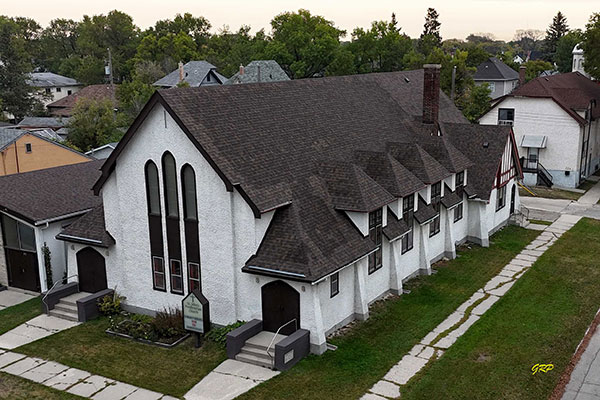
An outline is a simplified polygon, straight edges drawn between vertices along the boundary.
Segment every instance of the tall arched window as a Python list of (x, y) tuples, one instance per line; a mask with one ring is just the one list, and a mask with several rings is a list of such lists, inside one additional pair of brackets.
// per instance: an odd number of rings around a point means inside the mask
[(164, 251), (163, 238), (162, 221), (160, 203), (160, 195), (158, 170), (154, 162), (148, 161), (145, 166), (145, 177), (147, 201), (147, 206), (149, 230), (152, 268), (153, 286), (155, 290), (166, 291), (166, 277), (164, 259)]
[(171, 293), (184, 294), (183, 281), (183, 277), (181, 261), (181, 248), (180, 231), (179, 212), (177, 182), (177, 172), (175, 160), (171, 153), (167, 152), (163, 155), (162, 161), (163, 171), (163, 179), (166, 219), (167, 244), (169, 255), (169, 265), (171, 289)]
[(185, 164), (181, 171), (181, 176), (183, 199), (185, 238), (188, 273), (188, 289), (190, 292), (201, 287), (201, 270), (199, 240), (196, 183), (195, 174), (193, 169), (189, 164)]

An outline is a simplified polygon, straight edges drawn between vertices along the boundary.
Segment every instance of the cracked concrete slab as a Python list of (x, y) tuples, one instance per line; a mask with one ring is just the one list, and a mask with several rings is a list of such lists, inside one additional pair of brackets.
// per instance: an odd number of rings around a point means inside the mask
[(489, 292), (493, 289), (497, 288), (500, 285), (510, 281), (514, 278), (500, 275), (497, 275), (488, 281), (486, 285), (484, 286), (484, 290), (485, 292)]
[(45, 363), (46, 361), (38, 358), (26, 357), (26, 358), (7, 366), (0, 370), (2, 372), (8, 373), (14, 375), (20, 376), (24, 373), (40, 365)]
[(438, 333), (433, 331), (429, 333), (420, 341), (421, 344), (428, 345), (440, 334)]
[(498, 296), (491, 295), (486, 299), (484, 300), (479, 304), (472, 310), (472, 314), (477, 315), (481, 315), (488, 311), (495, 302), (499, 300)]
[(161, 393), (151, 391), (146, 389), (140, 388), (138, 388), (138, 389), (126, 397), (125, 400), (157, 400), (162, 398), (163, 394)]
[(212, 371), (224, 374), (231, 375), (253, 380), (261, 381), (265, 381), (279, 374), (279, 372), (266, 368), (231, 359), (227, 359)]
[(451, 314), (441, 323), (435, 328), (434, 328), (433, 332), (441, 333), (449, 329), (458, 323), (464, 316), (464, 314), (460, 312), (456, 311), (455, 312)]
[(96, 375), (93, 375), (88, 377), (84, 380), (68, 389), (67, 392), (83, 397), (90, 397), (101, 390), (105, 388), (109, 385), (114, 383), (116, 381)]
[(457, 340), (459, 336), (454, 336), (449, 334), (441, 339), (436, 343), (435, 342), (435, 347), (443, 349), (447, 349)]
[(422, 358), (406, 355), (400, 360), (400, 362), (390, 369), (383, 379), (389, 381), (394, 382), (401, 385), (405, 384), (417, 373), (427, 364), (428, 360)]
[(6, 366), (22, 359), (26, 357), (25, 356), (21, 354), (10, 352), (6, 352), (2, 354), (0, 354), (0, 368), (2, 368)]
[(388, 398), (394, 399), (400, 397), (400, 387), (395, 384), (382, 380), (378, 381), (370, 390), (372, 393)]
[(496, 296), (500, 297), (507, 293), (508, 290), (513, 286), (516, 281), (517, 280), (513, 280), (515, 281), (509, 282), (497, 288), (490, 290), (489, 293)]
[(476, 315), (470, 315), (469, 318), (458, 327), (454, 330), (449, 333), (449, 336), (459, 337), (463, 335), (477, 320), (479, 320), (480, 316)]
[(122, 399), (134, 392), (138, 387), (121, 382), (117, 382), (109, 385), (104, 389), (97, 393), (91, 398), (94, 400), (107, 400)]
[(91, 376), (89, 372), (73, 368), (69, 368), (68, 370), (64, 371), (49, 379), (43, 382), (44, 385), (58, 390), (65, 390), (74, 385), (82, 381)]
[(79, 323), (65, 320), (56, 317), (50, 316), (44, 314), (36, 317), (1, 335), (0, 336), (0, 348), (9, 349), (13, 349), (51, 335), (66, 329), (79, 325)]
[(45, 363), (28, 371), (21, 375), (21, 377), (38, 383), (41, 383), (55, 376), (68, 369), (68, 367), (64, 365), (55, 362), (49, 361)]
[(458, 307), (456, 311), (464, 314), (468, 308), (472, 306), (475, 303), (484, 297), (486, 296), (483, 292), (477, 291), (466, 301), (460, 306)]
[(360, 400), (386, 400), (385, 398), (375, 394), (371, 393), (367, 393), (361, 397)]
[(12, 289), (7, 289), (9, 290), (4, 290), (0, 292), (0, 307), (5, 308), (20, 304), (34, 298), (38, 296), (28, 293), (19, 291)]
[(426, 346), (421, 353), (418, 354), (418, 357), (428, 360), (434, 355), (435, 350), (433, 347), (427, 346)]

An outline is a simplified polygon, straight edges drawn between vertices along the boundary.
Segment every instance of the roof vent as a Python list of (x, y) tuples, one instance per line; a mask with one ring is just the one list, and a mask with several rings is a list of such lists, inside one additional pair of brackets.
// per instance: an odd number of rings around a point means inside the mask
[(489, 141), (488, 143), (487, 141), (483, 143), (483, 147), (486, 148), (490, 147), (489, 146)]
[(404, 77), (404, 79), (406, 83), (410, 83), (410, 80), (406, 77)]

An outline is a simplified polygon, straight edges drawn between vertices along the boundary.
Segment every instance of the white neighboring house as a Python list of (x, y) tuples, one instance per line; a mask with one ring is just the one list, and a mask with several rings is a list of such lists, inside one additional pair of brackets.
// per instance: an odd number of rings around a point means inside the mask
[(578, 72), (586, 77), (591, 79), (591, 76), (585, 71), (584, 64), (585, 63), (584, 52), (578, 43), (574, 48), (572, 52), (573, 57), (572, 72)]
[(600, 86), (578, 72), (574, 72), (536, 78), (495, 102), (490, 110), (480, 118), (479, 123), (485, 125), (512, 125), (520, 154), (524, 155), (523, 163), (524, 183), (531, 185), (542, 184), (573, 188), (579, 186), (583, 179), (598, 170), (600, 166)]
[[(219, 326), (258, 318), (264, 331), (291, 334), (299, 327), (310, 335), (310, 349), (317, 354), (326, 351), (326, 336), (355, 319), (368, 319), (370, 304), (390, 292), (401, 295), (403, 282), (418, 274), (431, 274), (431, 262), (456, 255), (456, 245), (469, 240), (488, 247), (490, 234), (507, 224), (511, 214), (520, 206), (515, 183), (521, 174), (511, 127), (470, 125), (450, 100), (439, 90), (439, 66), (428, 65), (422, 70), (247, 85), (226, 85), (210, 88), (176, 88), (155, 93), (102, 168), (102, 176), (93, 188), (103, 199), (103, 216), (85, 216), (56, 236), (71, 243), (68, 247), (68, 275), (78, 273), (78, 254), (91, 247), (104, 256), (107, 285), (125, 295), (128, 310), (152, 314), (166, 307), (180, 307), (184, 295), (199, 288), (210, 303), (211, 322)], [(107, 248), (97, 245), (101, 231), (115, 239)]]
[(496, 57), (489, 57), (489, 59), (483, 62), (478, 66), (473, 78), (476, 85), (480, 85), (487, 83), (491, 91), (490, 96), (492, 100), (508, 94), (514, 90), (518, 86), (520, 78), (519, 73), (507, 65)]
[(40, 98), (44, 106), (79, 91), (84, 86), (72, 78), (67, 77), (50, 72), (35, 72), (30, 74), (30, 77), (28, 81), (29, 85), (38, 89), (41, 95)]
[(118, 144), (118, 142), (112, 142), (99, 147), (93, 149), (85, 153), (87, 155), (94, 158), (95, 159), (102, 160), (107, 159), (114, 150)]
[(90, 187), (99, 176), (100, 161), (90, 161), (81, 163), (10, 175), (0, 177), (0, 255), (0, 284), (36, 292), (46, 292), (51, 286), (47, 280), (46, 265), (44, 260), (43, 247), (45, 243), (50, 250), (53, 283), (60, 281), (66, 271), (66, 244), (54, 237), (71, 223), (101, 204), (101, 199), (93, 195)]

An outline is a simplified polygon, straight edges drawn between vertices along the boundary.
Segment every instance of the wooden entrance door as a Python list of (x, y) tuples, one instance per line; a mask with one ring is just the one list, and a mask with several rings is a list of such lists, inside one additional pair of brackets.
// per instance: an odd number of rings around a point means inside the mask
[(76, 256), (77, 260), (79, 287), (80, 291), (90, 293), (94, 293), (107, 288), (107, 283), (105, 261), (104, 257), (94, 249), (90, 247), (86, 247), (78, 252)]
[(9, 278), (9, 286), (12, 286), (23, 289), (38, 292), (41, 290), (38, 266), (37, 253), (14, 249), (6, 248), (6, 253)]
[(280, 327), (290, 321), (296, 319), (296, 323), (292, 322), (284, 327), (279, 334), (288, 335), (292, 333), (300, 326), (300, 296), (297, 291), (285, 282), (279, 280), (268, 283), (261, 288), (263, 330), (272, 332), (276, 332)]

